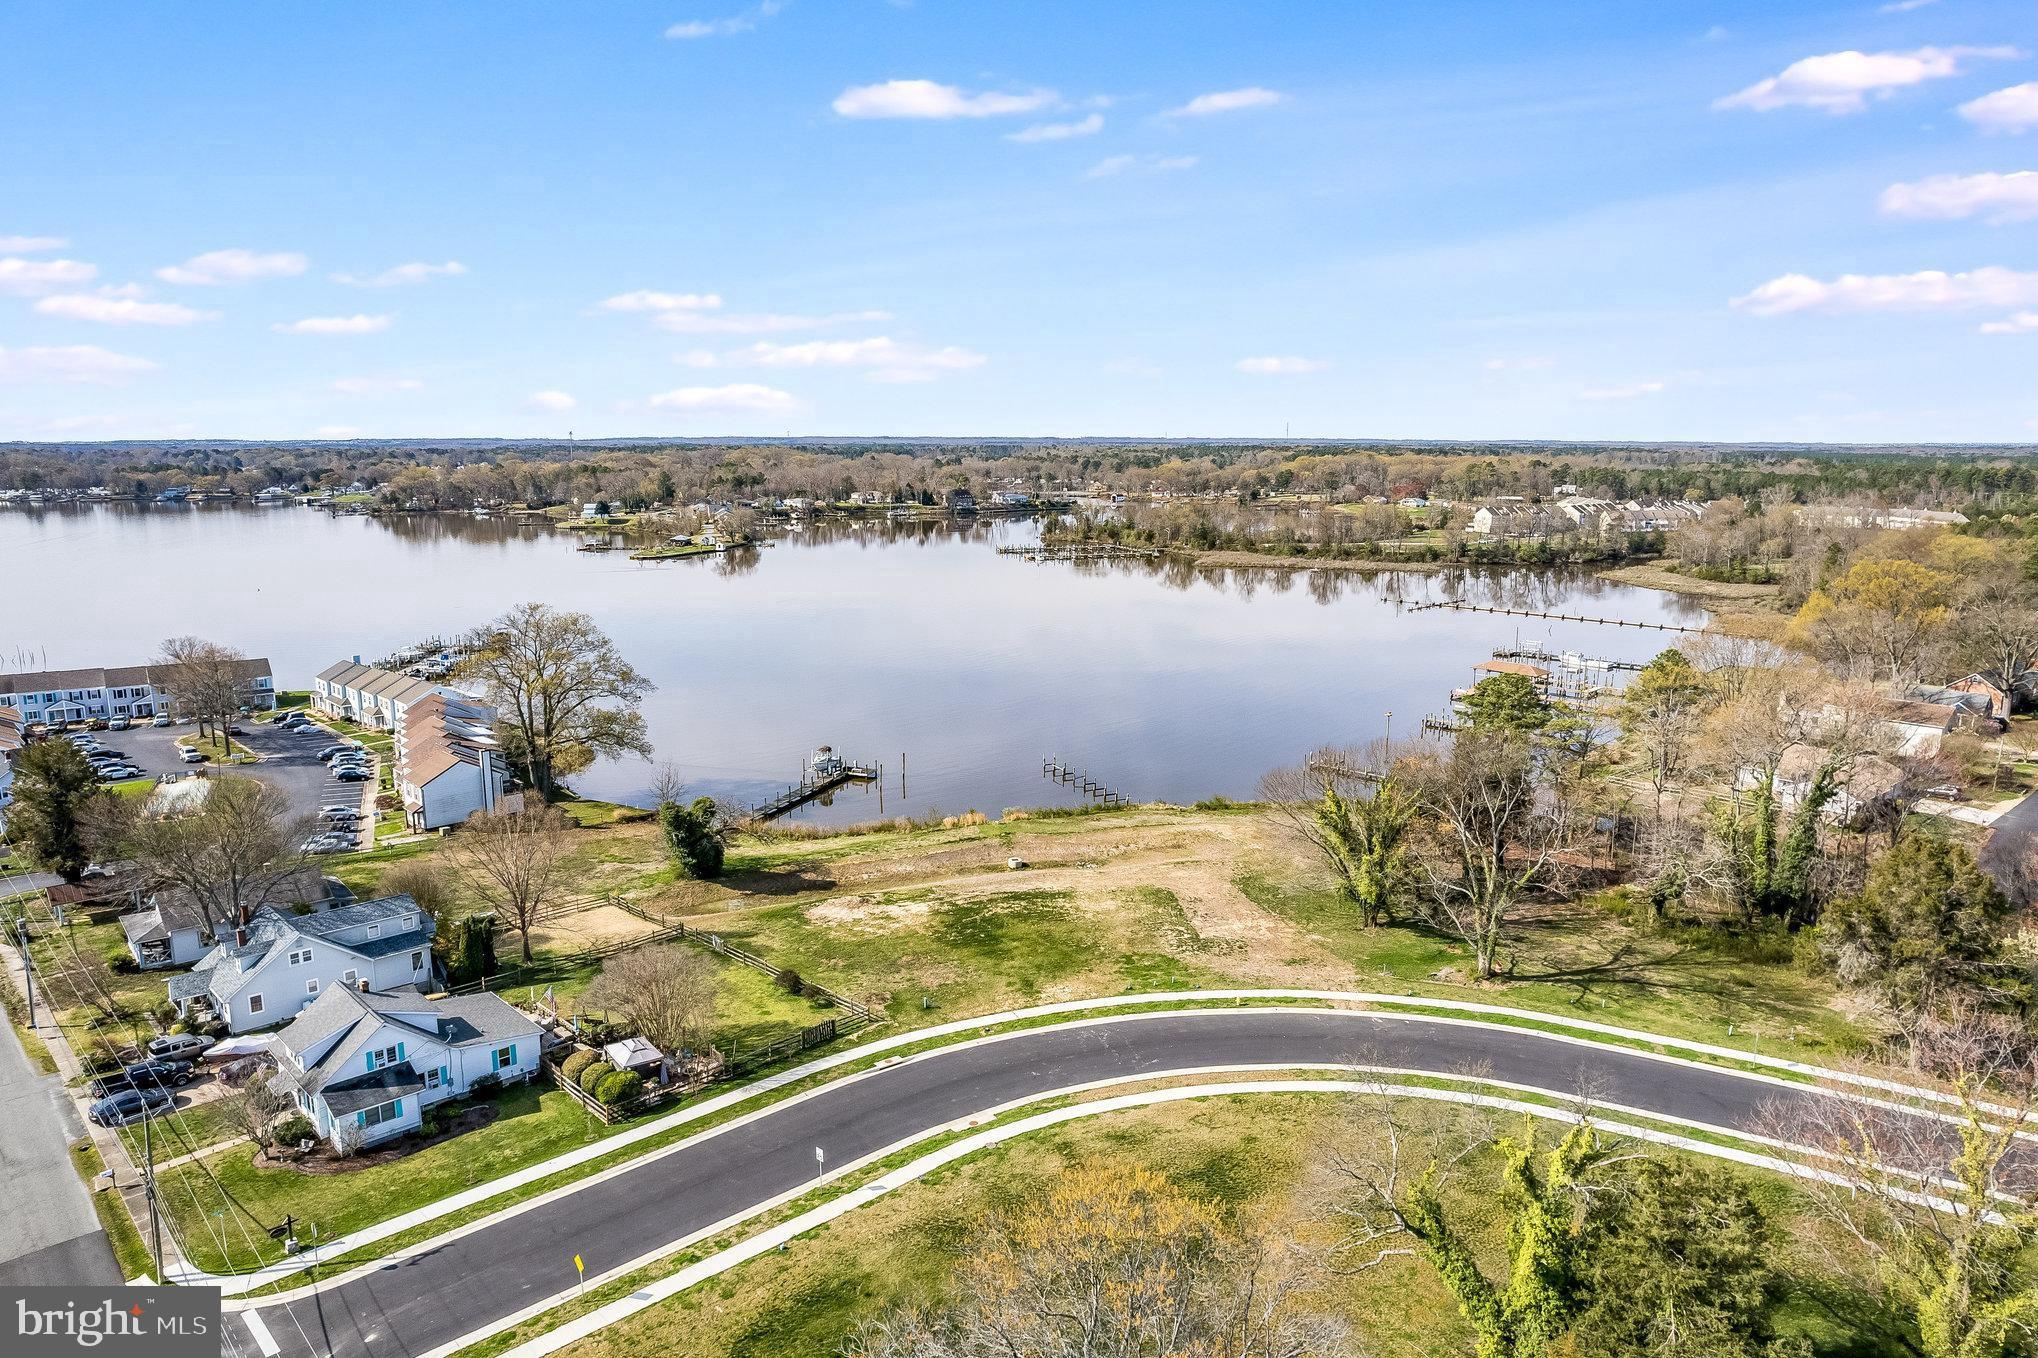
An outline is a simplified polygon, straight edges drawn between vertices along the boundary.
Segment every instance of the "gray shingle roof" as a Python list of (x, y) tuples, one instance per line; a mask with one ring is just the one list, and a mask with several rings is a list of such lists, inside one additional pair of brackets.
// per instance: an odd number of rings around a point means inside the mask
[(320, 1094), (332, 1114), (341, 1116), (422, 1092), (425, 1087), (422, 1078), (407, 1061), (328, 1086)]

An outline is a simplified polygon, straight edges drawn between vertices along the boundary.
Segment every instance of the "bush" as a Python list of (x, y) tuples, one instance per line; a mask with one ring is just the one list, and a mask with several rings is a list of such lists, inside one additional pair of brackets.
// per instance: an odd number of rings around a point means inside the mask
[(642, 1094), (643, 1078), (634, 1071), (619, 1071), (611, 1069), (604, 1074), (593, 1091), (594, 1097), (606, 1107), (615, 1108), (623, 1107), (635, 1101)]
[(782, 968), (774, 975), (774, 981), (777, 986), (790, 994), (797, 995), (802, 994), (804, 987), (803, 979), (797, 971), (791, 968)]
[(478, 1077), (469, 1083), (468, 1094), (473, 1097), (485, 1098), (492, 1097), (502, 1084), (501, 1076), (491, 1073)]
[(302, 1140), (317, 1139), (317, 1131), (310, 1119), (299, 1113), (293, 1114), (274, 1125), (270, 1132), (271, 1144), (293, 1148)]
[(598, 1060), (585, 1067), (575, 1081), (582, 1091), (598, 1098), (597, 1090), (602, 1079), (608, 1075), (617, 1073), (614, 1067), (603, 1060)]
[(588, 1049), (581, 1049), (572, 1053), (561, 1063), (560, 1072), (563, 1079), (577, 1084), (581, 1076), (589, 1066), (601, 1060), (601, 1053)]

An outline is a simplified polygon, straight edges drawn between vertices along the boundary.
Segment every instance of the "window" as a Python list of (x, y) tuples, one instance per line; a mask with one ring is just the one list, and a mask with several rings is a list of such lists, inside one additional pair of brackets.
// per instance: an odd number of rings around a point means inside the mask
[(353, 969), (348, 969), (343, 976), (343, 983), (348, 986), (353, 986), (357, 980), (357, 972)]
[(379, 936), (379, 923), (369, 923), (366, 930), (367, 936), (372, 938)]
[(252, 1015), (262, 1014), (264, 1007), (264, 1000), (261, 994), (250, 995), (248, 1002), (248, 1012)]
[(428, 1068), (424, 1075), (424, 1088), (428, 1090), (436, 1089), (441, 1086), (443, 1078), (443, 1068)]
[(292, 950), (288, 956), (288, 963), (293, 966), (310, 963), (312, 956), (312, 950), (308, 947), (300, 950)]
[(424, 954), (422, 950), (412, 951), (411, 958), (411, 969), (414, 971), (422, 970), (424, 963)]
[(494, 1054), (493, 1069), (498, 1071), (516, 1065), (516, 1045), (509, 1045), (497, 1049)]
[(319, 990), (319, 981), (316, 977), (307, 979), (306, 988), (307, 995), (316, 995)]
[(366, 1064), (368, 1071), (397, 1064), (404, 1059), (404, 1044), (399, 1043), (380, 1049), (372, 1049), (367, 1053)]
[(395, 1100), (388, 1104), (371, 1107), (358, 1115), (359, 1126), (371, 1127), (399, 1119), (402, 1114), (402, 1100)]

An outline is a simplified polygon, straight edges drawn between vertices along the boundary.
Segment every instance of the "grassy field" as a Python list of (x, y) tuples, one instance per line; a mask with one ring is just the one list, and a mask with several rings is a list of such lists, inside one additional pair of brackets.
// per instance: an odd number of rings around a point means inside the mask
[[(1328, 1167), (1330, 1149), (1356, 1150), (1368, 1135), (1349, 1118), (1349, 1104), (1332, 1096), (1285, 1094), (1225, 1097), (1112, 1113), (1015, 1140), (873, 1201), (794, 1244), (673, 1297), (563, 1351), (570, 1358), (765, 1358), (833, 1353), (858, 1324), (893, 1306), (940, 1302), (989, 1214), (1024, 1205), (1069, 1166), (1108, 1161), (1146, 1166), (1264, 1235), (1295, 1266), (1299, 1304), (1308, 1311), (1341, 1317), (1355, 1333), (1355, 1350), (1377, 1358), (1419, 1358), (1472, 1351), (1472, 1333), (1432, 1270), (1412, 1258), (1392, 1258), (1361, 1276), (1342, 1276), (1321, 1266), (1336, 1227), (1327, 1210), (1342, 1190)], [(1858, 1280), (1833, 1274), (1802, 1205), (1782, 1179), (1754, 1175), (1749, 1181), (1787, 1243), (1779, 1263), (1792, 1284), (1781, 1305), (1784, 1329), (1826, 1344), (1844, 1340), (1825, 1314), (1824, 1301), (1857, 1295)], [(1505, 1263), (1502, 1224), (1491, 1209), (1496, 1166), (1484, 1162), (1448, 1200), (1491, 1271)], [(1843, 1350), (1859, 1358), (1885, 1353), (1871, 1345)]]

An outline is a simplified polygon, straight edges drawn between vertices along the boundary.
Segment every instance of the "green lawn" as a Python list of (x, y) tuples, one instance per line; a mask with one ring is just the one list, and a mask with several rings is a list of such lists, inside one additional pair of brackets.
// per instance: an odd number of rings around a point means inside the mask
[(97, 1216), (108, 1237), (124, 1278), (154, 1277), (156, 1272), (149, 1248), (135, 1222), (126, 1209), (119, 1193), (111, 1189), (101, 1190), (99, 1177), (106, 1165), (89, 1136), (70, 1147), (74, 1169), (85, 1183)]

